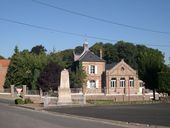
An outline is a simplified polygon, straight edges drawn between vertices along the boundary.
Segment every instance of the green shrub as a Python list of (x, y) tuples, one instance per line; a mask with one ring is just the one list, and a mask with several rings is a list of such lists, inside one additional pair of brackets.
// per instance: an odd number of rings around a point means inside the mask
[(29, 104), (33, 103), (31, 99), (30, 98), (26, 98), (24, 102), (25, 104)]
[(24, 100), (19, 98), (17, 99), (15, 99), (15, 104), (24, 104)]

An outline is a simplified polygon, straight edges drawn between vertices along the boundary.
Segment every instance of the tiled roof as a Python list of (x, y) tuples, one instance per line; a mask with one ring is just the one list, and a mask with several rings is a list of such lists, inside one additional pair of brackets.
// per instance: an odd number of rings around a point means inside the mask
[(109, 70), (113, 68), (117, 63), (113, 63), (109, 64), (106, 64), (106, 70)]
[(79, 61), (83, 61), (94, 62), (105, 62), (105, 61), (96, 55), (92, 52), (90, 51), (86, 51), (79, 59)]
[(9, 63), (10, 65), (10, 60), (4, 59), (0, 59), (0, 66), (4, 67), (8, 67)]

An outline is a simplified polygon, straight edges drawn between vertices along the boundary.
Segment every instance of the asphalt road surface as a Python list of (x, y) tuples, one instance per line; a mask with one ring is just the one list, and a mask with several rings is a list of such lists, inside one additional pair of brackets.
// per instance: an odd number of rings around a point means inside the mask
[(166, 126), (170, 127), (170, 103), (163, 103), (161, 104), (156, 104), (138, 105), (116, 105), (102, 106), (98, 106), (80, 107), (73, 107), (57, 108), (49, 109), (49, 111), (53, 111), (63, 113), (76, 115), (89, 117), (100, 118), (105, 119), (122, 121), (129, 122), (139, 123), (153, 125), (157, 125)]
[(0, 128), (123, 128), (123, 127), (116, 125), (111, 124), (113, 123), (105, 123), (101, 121), (96, 121), (80, 118), (75, 118), (67, 116), (55, 114), (55, 113), (40, 112), (32, 110), (22, 109), (24, 108), (18, 108), (14, 106), (9, 105), (2, 103), (0, 103), (0, 118), (1, 116), (0, 123)]

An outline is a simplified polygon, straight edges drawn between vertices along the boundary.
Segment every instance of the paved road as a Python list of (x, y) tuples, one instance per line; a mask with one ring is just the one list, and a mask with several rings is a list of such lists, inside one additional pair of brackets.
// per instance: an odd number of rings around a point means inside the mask
[(76, 115), (83, 116), (98, 118), (113, 120), (123, 121), (130, 122), (140, 123), (156, 125), (166, 126), (170, 127), (170, 103), (166, 103), (168, 104), (157, 104), (139, 105), (122, 105), (104, 106), (99, 106), (81, 107), (63, 108), (54, 108), (49, 110), (49, 111), (53, 111), (63, 113)]
[(30, 110), (18, 108), (14, 106), (12, 106), (2, 103), (0, 103), (0, 118), (1, 116), (0, 123), (0, 128), (124, 128), (122, 127), (117, 125), (117, 126), (110, 123), (106, 123), (98, 121), (94, 121), (78, 118), (53, 114), (45, 112), (41, 112)]

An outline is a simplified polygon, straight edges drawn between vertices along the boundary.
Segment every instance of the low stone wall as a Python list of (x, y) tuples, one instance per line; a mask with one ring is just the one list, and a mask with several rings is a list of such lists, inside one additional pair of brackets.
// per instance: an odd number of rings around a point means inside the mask
[(73, 102), (73, 104), (85, 104), (86, 100), (85, 102), (86, 98), (82, 93), (72, 93), (71, 97)]
[(87, 88), (85, 93), (88, 94), (89, 94), (102, 93), (102, 89), (101, 88), (97, 88), (91, 89)]
[(133, 95), (129, 96), (125, 95), (86, 95), (86, 100), (112, 100), (116, 102), (125, 101), (147, 101), (151, 100), (150, 95), (142, 96), (144, 95)]

